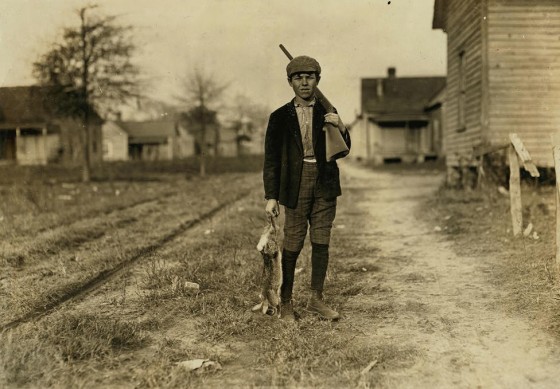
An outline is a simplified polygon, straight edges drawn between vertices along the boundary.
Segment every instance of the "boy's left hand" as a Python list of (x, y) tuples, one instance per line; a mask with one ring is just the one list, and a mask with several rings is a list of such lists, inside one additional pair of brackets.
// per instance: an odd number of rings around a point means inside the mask
[(328, 113), (324, 116), (325, 118), (325, 122), (332, 124), (337, 127), (339, 127), (340, 119), (339, 115), (335, 113)]
[(347, 130), (346, 129), (339, 116), (337, 113), (328, 113), (324, 116), (326, 124), (327, 123), (329, 123), (337, 127), (341, 132), (345, 132)]

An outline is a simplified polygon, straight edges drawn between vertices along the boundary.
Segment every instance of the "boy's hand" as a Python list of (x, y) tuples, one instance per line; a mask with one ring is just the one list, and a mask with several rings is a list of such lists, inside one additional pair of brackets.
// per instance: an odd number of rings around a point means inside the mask
[(277, 200), (275, 199), (268, 199), (267, 202), (265, 209), (266, 214), (271, 217), (277, 217), (279, 214), (279, 205)]
[(337, 113), (328, 113), (324, 116), (326, 124), (327, 123), (329, 123), (337, 127), (340, 131), (344, 133), (346, 129), (342, 121)]

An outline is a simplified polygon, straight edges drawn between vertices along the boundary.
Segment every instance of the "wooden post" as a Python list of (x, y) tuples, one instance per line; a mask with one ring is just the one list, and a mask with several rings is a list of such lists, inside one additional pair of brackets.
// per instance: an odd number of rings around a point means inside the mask
[(553, 134), (552, 137), (553, 152), (554, 166), (555, 166), (556, 184), (555, 199), (556, 197), (556, 241), (556, 271), (560, 274), (560, 134)]
[(510, 172), (509, 186), (512, 222), (513, 228), (513, 235), (518, 236), (522, 230), (522, 214), (521, 197), (520, 174), (520, 168), (517, 153), (513, 145), (508, 148), (508, 153)]
[(519, 137), (514, 133), (509, 134), (510, 141), (523, 164), (524, 169), (530, 173), (532, 177), (539, 177), (540, 174), (536, 166), (532, 161), (531, 157), (528, 151)]

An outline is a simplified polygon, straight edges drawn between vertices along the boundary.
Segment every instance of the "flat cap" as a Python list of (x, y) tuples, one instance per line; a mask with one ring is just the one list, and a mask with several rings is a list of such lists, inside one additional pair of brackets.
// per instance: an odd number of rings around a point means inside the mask
[(299, 56), (292, 59), (288, 64), (286, 68), (288, 78), (289, 76), (290, 78), (293, 74), (301, 72), (314, 72), (320, 75), (321, 71), (321, 68), (317, 60), (308, 56)]

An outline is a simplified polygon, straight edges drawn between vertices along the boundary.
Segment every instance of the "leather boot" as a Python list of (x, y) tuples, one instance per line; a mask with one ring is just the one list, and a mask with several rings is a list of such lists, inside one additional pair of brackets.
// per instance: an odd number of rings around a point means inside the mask
[(329, 307), (324, 303), (323, 298), (322, 292), (315, 290), (311, 290), (311, 295), (308, 302), (307, 307), (307, 311), (318, 315), (322, 318), (328, 320), (336, 320), (340, 317), (339, 313)]
[(287, 322), (294, 322), (296, 321), (295, 314), (293, 308), (293, 304), (291, 300), (285, 302), (281, 302), (280, 309), (280, 319)]

